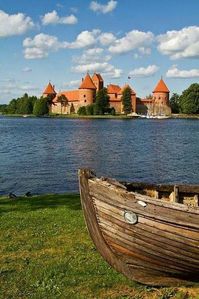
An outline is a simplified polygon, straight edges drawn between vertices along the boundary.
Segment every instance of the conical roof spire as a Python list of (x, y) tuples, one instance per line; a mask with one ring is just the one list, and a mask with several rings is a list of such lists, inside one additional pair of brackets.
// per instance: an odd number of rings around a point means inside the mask
[(155, 88), (153, 92), (154, 93), (158, 92), (162, 92), (169, 93), (170, 92), (168, 88), (162, 78), (162, 76)]
[(93, 82), (89, 74), (90, 73), (87, 73), (80, 86), (79, 89), (92, 89), (96, 90), (96, 87)]
[(54, 88), (54, 86), (51, 86), (53, 85), (49, 82), (44, 91), (43, 94), (49, 95), (50, 94), (56, 94), (56, 92)]

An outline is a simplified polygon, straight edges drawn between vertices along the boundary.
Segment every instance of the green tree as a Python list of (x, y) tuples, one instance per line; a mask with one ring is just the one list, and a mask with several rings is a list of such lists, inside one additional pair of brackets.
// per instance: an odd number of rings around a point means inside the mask
[(199, 84), (197, 83), (193, 83), (195, 84), (191, 84), (187, 89), (183, 91), (182, 95), (180, 97), (180, 110), (182, 113), (191, 114), (199, 113)]
[(75, 108), (73, 103), (72, 102), (70, 109), (70, 114), (74, 114), (75, 112)]
[(78, 112), (77, 110), (78, 115), (87, 115), (86, 108), (85, 106), (81, 106), (80, 108), (79, 106)]
[(173, 113), (179, 113), (180, 111), (180, 95), (176, 94), (178, 93), (173, 93), (173, 94), (170, 99), (170, 104), (172, 112)]
[(32, 103), (28, 96), (28, 95), (25, 94), (22, 98), (19, 99), (17, 104), (17, 108), (16, 112), (20, 114), (32, 114), (33, 110)]
[(99, 115), (103, 114), (107, 112), (108, 112), (108, 110), (110, 106), (109, 99), (109, 97), (107, 93), (107, 89), (106, 88), (102, 88), (104, 89), (99, 90), (96, 95), (96, 99), (94, 109), (94, 114)]
[(122, 98), (121, 98), (123, 106), (123, 110), (125, 114), (131, 113), (132, 111), (131, 95), (131, 88), (128, 86), (124, 88), (122, 92)]
[(94, 114), (95, 104), (91, 104), (86, 106), (86, 111), (87, 115), (93, 115)]
[(10, 114), (15, 114), (17, 109), (17, 100), (16, 99), (12, 99), (9, 103), (7, 107), (7, 113)]
[(64, 94), (61, 94), (61, 95), (57, 97), (57, 102), (59, 102), (61, 106), (61, 115), (62, 113), (62, 108), (67, 106), (68, 104), (68, 100)]
[(6, 104), (1, 104), (0, 107), (0, 112), (3, 113), (7, 113), (7, 109), (8, 105)]
[(39, 116), (47, 115), (49, 112), (48, 102), (46, 98), (41, 97), (41, 98), (36, 101), (34, 105), (33, 112), (34, 115)]

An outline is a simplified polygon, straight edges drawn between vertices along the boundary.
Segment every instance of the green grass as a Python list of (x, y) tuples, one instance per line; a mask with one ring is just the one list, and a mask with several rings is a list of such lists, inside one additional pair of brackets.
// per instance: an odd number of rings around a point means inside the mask
[(50, 116), (54, 118), (67, 118), (84, 119), (130, 119), (135, 118), (135, 117), (124, 115), (126, 114), (109, 115), (110, 114), (100, 115), (86, 115), (70, 114), (51, 114)]
[(4, 197), (0, 198), (0, 281), (0, 298), (11, 299), (28, 298), (43, 299), (68, 298), (72, 299), (107, 298), (127, 299), (131, 298), (136, 299), (163, 299), (174, 298), (178, 299), (199, 298), (199, 287), (189, 288), (152, 288), (140, 285), (129, 280), (111, 268), (101, 257), (96, 250), (88, 235), (82, 213), (79, 195), (48, 195), (29, 198), (20, 198), (13, 200)]

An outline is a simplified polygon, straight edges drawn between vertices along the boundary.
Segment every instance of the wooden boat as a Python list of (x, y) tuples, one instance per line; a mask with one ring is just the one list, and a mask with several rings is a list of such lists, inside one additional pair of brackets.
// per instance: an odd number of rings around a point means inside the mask
[(131, 279), (145, 284), (170, 286), (187, 285), (192, 284), (199, 281), (199, 209), (198, 205), (199, 185), (181, 185), (177, 186), (165, 185), (150, 185), (139, 183), (121, 183), (111, 179), (98, 178), (89, 170), (83, 169), (79, 171), (79, 177), (81, 200), (86, 223), (92, 239), (98, 251), (111, 266)]

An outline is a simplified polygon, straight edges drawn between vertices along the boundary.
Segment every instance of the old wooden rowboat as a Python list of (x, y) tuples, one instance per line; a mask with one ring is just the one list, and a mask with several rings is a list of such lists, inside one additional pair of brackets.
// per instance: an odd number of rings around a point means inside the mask
[(120, 183), (114, 180), (102, 178), (98, 178), (89, 170), (83, 169), (79, 171), (79, 179), (81, 199), (82, 205), (87, 226), (93, 241), (98, 251), (111, 266), (131, 279), (145, 284), (154, 285), (185, 285), (194, 283), (199, 281), (199, 212), (198, 203), (199, 185), (181, 185), (177, 186), (165, 185), (148, 185), (140, 183)]

